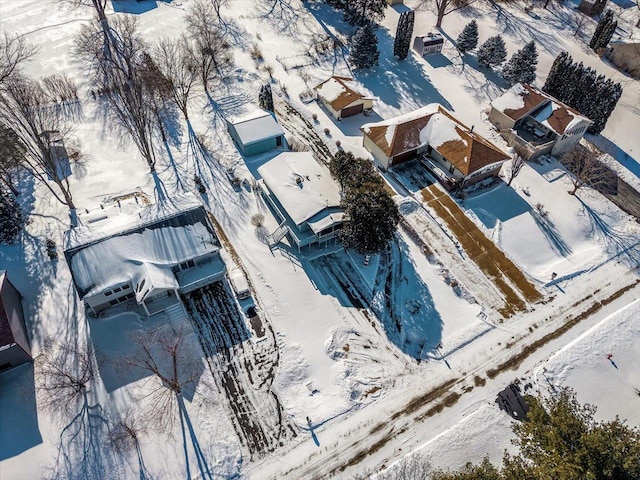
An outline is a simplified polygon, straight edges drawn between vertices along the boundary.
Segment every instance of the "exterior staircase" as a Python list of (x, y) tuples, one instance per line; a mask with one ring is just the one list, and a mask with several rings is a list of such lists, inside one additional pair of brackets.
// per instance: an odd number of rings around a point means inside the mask
[(168, 317), (175, 331), (182, 329), (186, 333), (192, 333), (193, 329), (191, 323), (188, 318), (188, 315), (181, 301), (166, 308), (164, 312)]
[(273, 233), (269, 235), (269, 246), (272, 247), (278, 243), (285, 237), (288, 232), (288, 228), (283, 221), (276, 229)]

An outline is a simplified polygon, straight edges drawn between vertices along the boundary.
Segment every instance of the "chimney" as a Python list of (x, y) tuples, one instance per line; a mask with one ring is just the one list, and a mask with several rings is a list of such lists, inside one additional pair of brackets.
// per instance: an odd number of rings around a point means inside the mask
[(470, 130), (470, 133), (473, 133), (474, 129), (474, 125), (473, 124)]

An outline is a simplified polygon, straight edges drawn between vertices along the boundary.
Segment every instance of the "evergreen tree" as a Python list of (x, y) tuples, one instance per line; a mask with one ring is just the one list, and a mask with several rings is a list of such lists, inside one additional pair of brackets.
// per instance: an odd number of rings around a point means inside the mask
[(275, 112), (274, 106), (272, 92), (270, 84), (265, 84), (261, 86), (259, 94), (259, 106), (263, 109), (271, 112)]
[(370, 24), (368, 23), (359, 29), (353, 37), (351, 43), (349, 61), (356, 69), (364, 69), (373, 67), (378, 65), (379, 56), (378, 41)]
[(345, 13), (345, 19), (352, 25), (358, 25), (363, 26), (368, 23), (377, 22), (383, 19), (387, 5), (386, 0), (351, 0), (344, 2), (343, 9)]
[(598, 23), (589, 44), (589, 47), (594, 50), (597, 48), (596, 45), (598, 43), (599, 39), (604, 31), (613, 21), (613, 13), (611, 10), (607, 10)]
[(507, 56), (506, 46), (503, 38), (499, 35), (491, 37), (481, 45), (478, 51), (477, 59), (483, 66), (490, 68), (499, 65), (505, 61)]
[(399, 19), (394, 42), (394, 56), (401, 60), (403, 60), (407, 58), (411, 44), (413, 33), (415, 14), (413, 10), (410, 10), (401, 14)]
[(525, 47), (513, 54), (502, 70), (502, 76), (512, 85), (519, 83), (532, 83), (536, 77), (536, 68), (538, 55), (534, 41), (530, 41)]
[(572, 62), (572, 58), (566, 51), (562, 51), (555, 59), (549, 72), (542, 90), (552, 96), (559, 98), (559, 92), (564, 85), (568, 69)]
[(467, 52), (476, 48), (478, 44), (478, 31), (477, 22), (473, 20), (468, 23), (458, 37), (456, 42), (458, 50), (463, 54), (467, 53)]
[(592, 50), (596, 51), (602, 48), (606, 48), (608, 45), (617, 27), (617, 21), (613, 21), (606, 26), (603, 30), (601, 34), (597, 39)]
[(15, 240), (17, 236), (24, 226), (24, 219), (21, 210), (14, 197), (14, 196), (3, 187), (0, 187), (0, 243), (5, 244), (12, 244)]
[(341, 204), (345, 211), (345, 220), (339, 234), (339, 237), (345, 248), (352, 248), (360, 254), (372, 254), (381, 252), (392, 239), (400, 218), (397, 206), (389, 194), (382, 186), (364, 183), (351, 188), (346, 193)]

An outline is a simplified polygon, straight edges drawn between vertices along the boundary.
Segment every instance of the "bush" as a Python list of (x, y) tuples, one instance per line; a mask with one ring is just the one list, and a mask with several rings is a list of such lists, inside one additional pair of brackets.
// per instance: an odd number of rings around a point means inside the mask
[(47, 238), (45, 244), (46, 250), (47, 256), (48, 254), (49, 259), (54, 260), (58, 258), (57, 246), (55, 241), (53, 239)]
[(205, 194), (206, 192), (206, 187), (198, 175), (194, 175), (194, 182), (196, 186), (199, 193), (201, 194)]
[(0, 243), (7, 244), (13, 244), (24, 225), (25, 221), (22, 212), (13, 195), (2, 188), (0, 188)]
[(257, 227), (261, 227), (263, 225), (264, 221), (264, 215), (259, 213), (252, 215), (251, 222), (252, 224)]

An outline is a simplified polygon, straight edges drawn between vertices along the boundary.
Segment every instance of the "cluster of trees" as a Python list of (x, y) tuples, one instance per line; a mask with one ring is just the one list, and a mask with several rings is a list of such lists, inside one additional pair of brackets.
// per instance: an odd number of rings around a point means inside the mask
[(602, 75), (598, 75), (595, 70), (580, 63), (575, 63), (570, 55), (566, 52), (562, 52), (556, 58), (550, 70), (543, 88), (547, 93), (570, 106), (589, 118), (594, 122), (588, 129), (589, 133), (598, 134), (602, 131), (622, 94), (622, 87), (620, 83), (616, 83)]
[(384, 187), (384, 181), (377, 173), (369, 160), (357, 158), (350, 152), (339, 151), (329, 163), (329, 169), (332, 176), (339, 184), (343, 193), (342, 207), (345, 211), (345, 221), (339, 234), (339, 238), (345, 248), (351, 248), (361, 254), (372, 254), (381, 252), (389, 243), (393, 237), (400, 218), (398, 210), (390, 194)]
[[(522, 48), (513, 54), (502, 70), (502, 76), (512, 85), (519, 83), (530, 83), (535, 80), (538, 55), (535, 42), (531, 41)], [(478, 49), (477, 56), (479, 63), (488, 68), (500, 65), (505, 62), (507, 55), (506, 45), (502, 37), (499, 35), (488, 38)], [(473, 20), (464, 27), (456, 42), (458, 50), (463, 54), (475, 49), (478, 45), (479, 40), (477, 22)]]
[[(503, 76), (512, 84), (520, 82), (524, 82), (528, 83), (535, 79), (535, 70), (537, 63), (537, 52), (533, 40), (522, 49), (515, 53), (503, 69)], [(479, 63), (488, 68), (502, 64), (507, 59), (507, 54), (505, 42), (501, 36), (497, 35), (489, 38), (482, 44), (478, 50), (477, 56)], [(464, 54), (476, 48), (479, 42), (477, 23), (473, 20), (467, 24), (457, 39), (457, 47), (460, 52)]]
[(326, 3), (339, 10), (343, 11), (345, 19), (352, 25), (358, 25), (363, 26), (368, 23), (377, 22), (383, 19), (387, 5), (386, 0), (326, 0)]
[(613, 12), (608, 9), (598, 23), (588, 46), (595, 51), (606, 47), (610, 41), (617, 27), (617, 22), (613, 18)]
[(394, 41), (394, 56), (401, 60), (407, 59), (413, 36), (414, 23), (415, 19), (415, 14), (414, 10), (410, 10), (400, 14)]
[(378, 65), (379, 57), (378, 40), (370, 23), (367, 23), (358, 29), (355, 35), (351, 38), (349, 61), (356, 69), (364, 69), (371, 68)]
[(426, 461), (419, 459), (407, 462), (390, 473), (383, 473), (376, 476), (381, 480), (543, 480), (553, 479), (574, 480), (596, 479), (609, 480), (631, 480), (640, 478), (640, 429), (630, 427), (617, 418), (613, 421), (599, 422), (594, 417), (595, 407), (579, 404), (573, 392), (565, 389), (549, 399), (526, 397), (530, 408), (527, 420), (512, 427), (516, 437), (514, 442), (519, 448), (519, 452), (513, 455), (505, 454), (501, 468), (494, 466), (486, 459), (478, 465), (468, 464), (456, 471), (433, 471)]
[[(204, 0), (196, 0), (185, 17), (187, 34), (174, 40), (164, 39), (153, 45), (149, 45), (141, 39), (135, 17), (118, 17), (111, 21), (105, 18), (81, 30), (76, 43), (76, 52), (89, 68), (95, 97), (112, 127), (121, 134), (119, 138), (128, 138), (133, 142), (153, 173), (156, 161), (155, 140), (159, 137), (166, 143), (168, 130), (177, 109), (190, 127), (188, 105), (197, 84), (208, 94), (213, 81), (224, 76), (233, 61), (229, 46), (218, 28), (219, 18), (215, 5)], [(100, 20), (100, 10), (96, 9)]]

